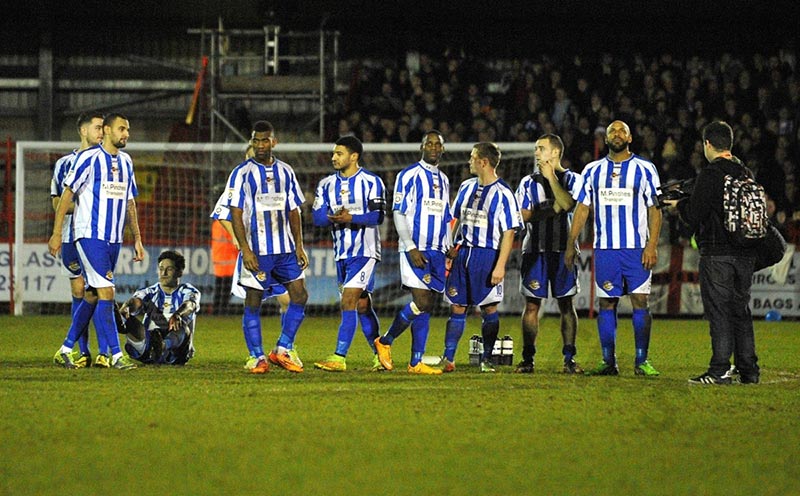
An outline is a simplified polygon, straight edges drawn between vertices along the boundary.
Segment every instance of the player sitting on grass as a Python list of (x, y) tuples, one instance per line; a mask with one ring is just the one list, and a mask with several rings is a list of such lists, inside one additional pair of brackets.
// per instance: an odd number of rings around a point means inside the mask
[[(180, 253), (173, 251), (165, 251), (158, 257), (158, 274), (159, 282), (151, 286), (137, 290), (130, 299), (120, 307), (118, 316), (121, 320), (118, 324), (119, 332), (126, 335), (125, 349), (132, 358), (144, 363), (183, 365), (194, 355), (193, 338), (201, 294), (198, 289), (190, 284), (179, 282), (185, 267), (185, 259)], [(141, 314), (142, 320), (137, 318)]]

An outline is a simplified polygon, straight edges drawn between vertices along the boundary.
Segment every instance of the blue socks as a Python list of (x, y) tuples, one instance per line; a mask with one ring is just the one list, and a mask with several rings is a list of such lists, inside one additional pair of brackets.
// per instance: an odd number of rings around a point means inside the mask
[(412, 341), (412, 356), (410, 361), (410, 365), (413, 366), (417, 365), (422, 359), (426, 346), (427, 338), (429, 333), (430, 321), (430, 315), (427, 311), (416, 316), (411, 323)]
[[(90, 352), (88, 344), (88, 319), (86, 325), (81, 331), (77, 341), (79, 348), (81, 355), (89, 354)], [(74, 315), (78, 307), (83, 300), (82, 298), (73, 297), (72, 300), (71, 314)]]
[(409, 303), (401, 309), (395, 317), (389, 329), (385, 335), (381, 337), (381, 343), (387, 345), (391, 345), (396, 337), (402, 334), (408, 327), (411, 323), (423, 314), (415, 315), (412, 311)]
[(483, 360), (486, 362), (491, 362), (492, 352), (499, 333), (499, 313), (495, 312), (490, 314), (484, 314), (481, 328), (484, 346)]
[(293, 349), (294, 342), (296, 334), (304, 318), (304, 306), (294, 303), (290, 303), (286, 312), (282, 319), (282, 326), (281, 333), (276, 346), (289, 349)]
[(262, 340), (260, 314), (260, 307), (251, 307), (245, 306), (242, 323), (245, 342), (252, 357), (260, 357), (264, 355), (262, 344)]
[(648, 309), (633, 309), (632, 318), (636, 350), (635, 365), (639, 365), (647, 360), (649, 346), (651, 325), (651, 317)]
[(379, 335), (379, 321), (374, 308), (369, 308), (369, 310), (363, 314), (359, 314), (359, 319), (362, 331), (368, 343), (374, 354), (378, 352), (375, 347), (374, 341)]
[[(122, 352), (117, 331), (116, 322), (114, 318), (113, 309), (114, 302), (110, 300), (99, 300), (95, 308), (93, 319), (94, 324), (97, 331), (98, 337), (102, 335), (105, 337), (107, 346), (112, 357)], [(102, 346), (100, 349), (103, 350)]]
[[(63, 345), (68, 348), (73, 348), (75, 343), (79, 340), (81, 333), (87, 328), (97, 306), (90, 304), (84, 300), (80, 300), (76, 307), (73, 299), (73, 308), (72, 321)], [(101, 333), (99, 328), (97, 328), (98, 338), (98, 342), (100, 349), (100, 354), (106, 351), (103, 345), (106, 340), (104, 335), (101, 343)]]
[(562, 349), (562, 353), (564, 357), (564, 363), (572, 361), (577, 353), (575, 345), (564, 345)]
[(465, 330), (466, 322), (466, 313), (462, 314), (451, 314), (446, 325), (444, 356), (449, 361), (453, 363), (458, 343)]
[(600, 309), (598, 315), (597, 322), (600, 342), (604, 361), (609, 365), (613, 365), (616, 363), (615, 350), (615, 345), (617, 325), (616, 309)]
[(344, 357), (346, 357), (357, 327), (358, 321), (357, 311), (354, 310), (341, 311), (341, 321), (338, 333), (337, 344), (335, 354)]

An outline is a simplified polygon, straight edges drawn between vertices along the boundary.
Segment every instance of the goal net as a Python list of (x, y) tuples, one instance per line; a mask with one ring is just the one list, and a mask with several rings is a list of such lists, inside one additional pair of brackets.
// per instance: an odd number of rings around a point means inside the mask
[[(132, 143), (125, 148), (133, 158), (139, 194), (137, 201), (139, 220), (147, 255), (143, 262), (134, 262), (130, 232), (121, 252), (116, 272), (118, 302), (128, 298), (136, 289), (157, 282), (156, 259), (164, 249), (176, 249), (184, 255), (187, 266), (182, 279), (201, 289), (204, 311), (209, 312), (215, 288), (213, 266), (210, 254), (211, 211), (229, 173), (244, 158), (245, 144)], [(12, 295), (10, 291), (10, 270), (0, 275), (0, 300), (7, 301), (13, 296), (15, 314), (64, 313), (70, 301), (69, 280), (61, 273), (60, 260), (49, 255), (46, 245), (52, 231), (54, 214), (50, 196), (50, 184), (54, 161), (73, 150), (74, 142), (18, 142), (16, 150), (15, 246), (14, 271), (16, 283)], [(292, 165), (304, 189), (306, 200), (303, 210), (304, 241), (311, 265), (306, 272), (309, 301), (308, 313), (338, 312), (338, 294), (330, 231), (313, 226), (311, 211), (316, 185), (320, 179), (333, 172), (331, 164), (332, 144), (278, 144), (274, 149), (275, 156)], [(383, 259), (377, 270), (374, 303), (379, 312), (391, 312), (409, 300), (400, 284), (396, 233), (390, 217), (382, 226)], [(419, 144), (366, 144), (362, 165), (383, 177), (390, 201), (396, 173), (421, 157)], [(514, 189), (521, 177), (532, 170), (533, 143), (499, 143), (503, 156), (498, 172)], [(440, 165), (450, 179), (453, 197), (463, 179), (470, 177), (468, 163), (471, 144), (450, 143)], [(523, 305), (516, 289), (518, 282), (517, 257), (513, 256), (507, 272), (505, 306), (517, 313)], [(443, 303), (438, 312), (446, 312)]]

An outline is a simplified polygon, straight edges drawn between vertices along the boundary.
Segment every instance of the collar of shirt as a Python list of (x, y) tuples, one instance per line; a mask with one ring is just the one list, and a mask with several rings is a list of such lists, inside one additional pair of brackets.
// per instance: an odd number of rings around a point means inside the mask
[(355, 173), (354, 173), (350, 176), (345, 176), (340, 172), (342, 171), (337, 171), (336, 174), (339, 178), (339, 179), (344, 180), (346, 181), (351, 179), (358, 175), (362, 170), (362, 167), (359, 166), (356, 171)]
[(269, 168), (275, 165), (277, 161), (277, 160), (274, 156), (270, 158), (272, 158), (272, 162), (269, 164), (263, 164), (259, 162), (254, 158), (250, 158), (249, 160), (258, 165), (265, 168)]
[(438, 166), (436, 165), (430, 164), (421, 159), (419, 162), (422, 167), (427, 169), (432, 172), (434, 172), (438, 171)]

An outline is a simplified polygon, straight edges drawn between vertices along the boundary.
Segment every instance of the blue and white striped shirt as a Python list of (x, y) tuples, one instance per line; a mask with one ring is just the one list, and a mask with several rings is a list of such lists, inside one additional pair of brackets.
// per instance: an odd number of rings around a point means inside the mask
[[(526, 233), (522, 243), (522, 253), (552, 251), (565, 251), (573, 216), (573, 211), (561, 213), (543, 220), (526, 223)], [(534, 174), (528, 175), (522, 178), (515, 193), (520, 209), (533, 211), (545, 204), (554, 204), (555, 197), (547, 179), (538, 170)], [(568, 170), (562, 173), (555, 173), (560, 185), (574, 198), (579, 194), (582, 185), (581, 176)]]
[(227, 206), (243, 209), (243, 221), (248, 243), (256, 255), (271, 255), (293, 253), (296, 249), (289, 222), (289, 213), (302, 205), (305, 200), (301, 187), (291, 166), (277, 159), (270, 165), (263, 165), (252, 159), (248, 159), (233, 170), (228, 180), (228, 197)]
[[(67, 173), (71, 167), (78, 152), (76, 149), (73, 152), (58, 159), (54, 166), (53, 176), (51, 180), (51, 197), (60, 197), (63, 192), (63, 181)], [(72, 213), (66, 213), (62, 226), (62, 242), (67, 243), (74, 243), (75, 239), (73, 233), (71, 224), (72, 222)]]
[(99, 144), (78, 153), (63, 182), (63, 187), (72, 189), (75, 194), (75, 207), (73, 215), (73, 227), (75, 240), (85, 238), (103, 240), (112, 243), (122, 243), (128, 202), (138, 196), (131, 157), (121, 149), (116, 156), (110, 154)]
[[(212, 212), (209, 217), (215, 220), (232, 221), (230, 209), (228, 205), (229, 195), (232, 194), (229, 188), (225, 188), (218, 199)], [(243, 211), (243, 219), (249, 218), (249, 212)]]
[[(446, 175), (435, 166), (420, 161), (405, 168), (397, 176), (394, 191), (394, 197), (392, 210), (404, 214), (409, 223), (408, 230), (411, 234), (412, 241), (420, 251), (444, 251), (449, 247), (448, 230), (448, 224), (452, 218), (449, 202), (449, 180)], [(401, 239), (398, 250), (402, 252), (409, 251), (410, 247), (406, 246)]]
[(636, 249), (645, 247), (649, 235), (648, 224), (648, 208), (654, 205), (660, 180), (654, 164), (639, 156), (633, 154), (630, 159), (616, 164), (607, 157), (587, 164), (582, 174), (583, 186), (576, 200), (585, 205), (594, 207), (595, 237), (594, 249)]
[(382, 212), (370, 210), (370, 203), (378, 202), (383, 209), (385, 196), (385, 187), (381, 177), (360, 167), (355, 174), (349, 177), (344, 177), (337, 173), (328, 176), (321, 180), (317, 187), (313, 209), (316, 225), (327, 225), (327, 215), (337, 212), (344, 207), (354, 218), (353, 223), (344, 225), (340, 224), (333, 225), (332, 232), (334, 243), (335, 259), (340, 260), (356, 257), (367, 257), (380, 260), (381, 256), (380, 236), (378, 225), (383, 216)]
[(191, 332), (195, 329), (196, 316), (200, 307), (201, 292), (195, 287), (187, 283), (182, 283), (170, 294), (165, 293), (158, 282), (148, 287), (139, 289), (131, 296), (142, 300), (144, 312), (143, 324), (149, 331), (160, 327), (154, 320), (154, 315), (159, 321), (161, 316), (167, 321), (180, 307), (184, 302), (191, 301), (195, 302), (195, 311), (183, 320), (188, 323)]
[(455, 243), (471, 247), (489, 248), (499, 250), (504, 232), (513, 229), (518, 229), (521, 225), (521, 214), (513, 190), (500, 178), (490, 184), (482, 186), (478, 183), (478, 178), (474, 177), (463, 181), (456, 196), (453, 208), (453, 215), (460, 220), (459, 230), (456, 234)]

